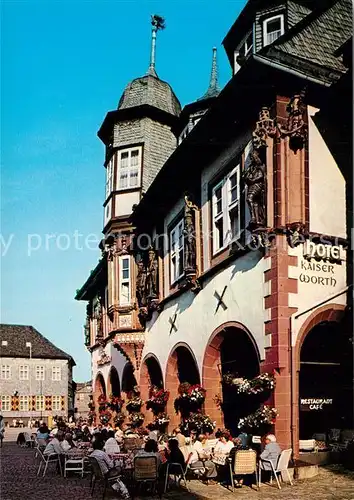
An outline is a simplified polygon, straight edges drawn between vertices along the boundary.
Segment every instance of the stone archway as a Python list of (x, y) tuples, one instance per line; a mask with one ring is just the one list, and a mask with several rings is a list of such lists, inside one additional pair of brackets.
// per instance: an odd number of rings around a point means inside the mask
[(137, 381), (134, 372), (135, 371), (134, 367), (132, 363), (128, 362), (124, 367), (122, 375), (122, 392), (128, 393), (129, 392), (133, 390), (136, 385), (137, 387)]
[(94, 385), (94, 392), (93, 394), (94, 398), (94, 402), (96, 417), (97, 419), (98, 413), (98, 398), (102, 395), (106, 397), (107, 397), (106, 385), (104, 379), (104, 378), (101, 372), (97, 372)]
[[(341, 356), (336, 347), (339, 341), (344, 342), (343, 333), (345, 333), (349, 339), (351, 332), (343, 332), (342, 323), (344, 316), (345, 306), (337, 304), (327, 304), (315, 310), (306, 320), (302, 326), (298, 334), (296, 344), (293, 353), (293, 361), (292, 365), (293, 375), (293, 400), (292, 404), (293, 420), (296, 424), (293, 429), (293, 445), (295, 456), (297, 456), (299, 451), (299, 439), (305, 437), (306, 431), (302, 424), (302, 431), (305, 435), (300, 435), (301, 414), (299, 404), (301, 395), (300, 390), (304, 393), (304, 381), (308, 378), (314, 380), (317, 376), (321, 379), (323, 375), (317, 375), (315, 371), (311, 374), (306, 374), (306, 369), (308, 372), (311, 366), (322, 366), (322, 370), (328, 367), (341, 365), (342, 360), (336, 357)], [(314, 386), (312, 390), (320, 393), (323, 389), (320, 382), (319, 387)], [(338, 373), (334, 374), (330, 378), (340, 380), (342, 374)], [(316, 421), (321, 422), (320, 415)], [(318, 397), (314, 393), (313, 398)], [(317, 432), (321, 433), (320, 427)], [(339, 351), (346, 351), (343, 348)], [(330, 388), (328, 384), (328, 391)]]
[(174, 408), (174, 402), (178, 395), (178, 385), (183, 382), (188, 382), (191, 384), (200, 384), (200, 376), (196, 360), (192, 351), (188, 345), (183, 343), (179, 343), (173, 348), (168, 358), (166, 371), (165, 386), (170, 393), (169, 400), (167, 406), (167, 413), (170, 418), (170, 428), (176, 427), (179, 423), (180, 419), (178, 415), (176, 415)]
[[(149, 389), (152, 384), (160, 388), (164, 388), (163, 380), (163, 376), (160, 364), (158, 360), (154, 355), (150, 353), (144, 359), (141, 365), (140, 372), (140, 386), (141, 396), (144, 402), (148, 401), (149, 395)], [(145, 425), (149, 423), (153, 420), (153, 415), (151, 411), (146, 411)]]
[(108, 398), (111, 395), (119, 397), (121, 394), (120, 380), (119, 377), (117, 370), (114, 366), (112, 366), (109, 373), (107, 384), (107, 389), (108, 395), (107, 393)]
[[(253, 409), (248, 407), (247, 397), (241, 406), (237, 407), (234, 399), (234, 395), (229, 389), (224, 387), (221, 383), (222, 377), (225, 373), (230, 372), (236, 373), (241, 377), (252, 378), (260, 373), (260, 355), (254, 338), (245, 326), (237, 322), (227, 322), (222, 325), (212, 333), (205, 351), (203, 363), (203, 384), (207, 392), (205, 404), (205, 413), (209, 415), (216, 423), (218, 427), (226, 426), (235, 433), (237, 430), (238, 419), (244, 416), (242, 411), (251, 413)], [(215, 396), (220, 396), (223, 401), (223, 412), (217, 405), (215, 401)]]

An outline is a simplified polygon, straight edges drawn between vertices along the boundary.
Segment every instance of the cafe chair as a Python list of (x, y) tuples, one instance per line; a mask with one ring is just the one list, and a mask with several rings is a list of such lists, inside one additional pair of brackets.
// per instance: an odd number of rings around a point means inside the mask
[(249, 449), (251, 450), (240, 450), (236, 451), (234, 459), (234, 464), (232, 468), (232, 458), (228, 458), (229, 465), (230, 475), (232, 490), (233, 492), (235, 489), (234, 480), (234, 476), (255, 475), (256, 485), (258, 489), (257, 464), (257, 455), (256, 451)]
[(40, 473), (43, 465), (43, 470), (42, 477), (44, 477), (48, 468), (48, 465), (52, 463), (56, 464), (58, 466), (60, 473), (61, 476), (62, 474), (62, 467), (60, 457), (58, 454), (54, 454), (44, 455), (40, 449), (38, 447), (37, 452), (40, 459), (39, 466), (37, 471), (37, 475), (38, 477)]
[(274, 467), (273, 462), (269, 460), (260, 459), (259, 468), (259, 487), (261, 484), (261, 463), (265, 463), (270, 464), (270, 469), (271, 475), (271, 482), (272, 480), (272, 476), (274, 476), (276, 480), (279, 489), (282, 489), (279, 481), (278, 474), (280, 474), (285, 471), (292, 487), (293, 484), (289, 472), (288, 467), (289, 463), (292, 453), (292, 449), (288, 449), (282, 451), (278, 459), (277, 465), (278, 466)]
[(111, 486), (111, 484), (121, 477), (119, 474), (110, 477), (106, 476), (102, 473), (101, 468), (96, 458), (92, 457), (88, 457), (89, 462), (91, 467), (91, 496), (93, 496), (94, 491), (96, 482), (99, 481), (103, 483), (103, 494), (102, 499), (104, 500), (106, 494), (107, 488)]
[(142, 485), (147, 485), (152, 487), (152, 493), (156, 493), (158, 490), (158, 470), (157, 457), (153, 456), (138, 456), (134, 458), (134, 468), (133, 466), (134, 473), (133, 478), (138, 490)]
[(65, 457), (64, 472), (64, 477), (67, 477), (67, 472), (75, 472), (81, 474), (82, 478), (84, 474), (84, 457), (79, 457), (73, 458), (75, 457), (69, 458), (71, 457)]

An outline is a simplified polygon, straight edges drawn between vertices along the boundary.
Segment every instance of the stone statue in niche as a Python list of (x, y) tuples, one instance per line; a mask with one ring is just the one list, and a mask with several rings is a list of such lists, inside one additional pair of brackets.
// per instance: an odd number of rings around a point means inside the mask
[(254, 150), (251, 154), (251, 163), (248, 169), (244, 173), (243, 177), (247, 187), (247, 195), (246, 200), (250, 210), (251, 218), (249, 226), (249, 230), (253, 230), (265, 226), (266, 222), (265, 217), (265, 179), (266, 169), (264, 164), (260, 157), (258, 150)]
[(103, 335), (103, 327), (102, 308), (101, 299), (98, 295), (98, 299), (96, 303), (94, 313), (94, 317), (96, 320), (97, 329), (96, 330), (96, 338), (101, 338)]
[(184, 269), (186, 273), (190, 272), (195, 273), (196, 271), (196, 237), (194, 217), (194, 211), (199, 209), (196, 205), (194, 205), (187, 195), (185, 195), (184, 222), (184, 227), (183, 231), (184, 239)]
[(289, 144), (291, 149), (296, 153), (298, 149), (302, 149), (307, 136), (307, 127), (304, 118), (306, 112), (305, 95), (305, 91), (302, 92), (293, 96), (287, 106), (288, 117), (285, 129), (278, 124), (278, 127), (282, 136), (289, 136)]
[(138, 272), (137, 270), (136, 287), (136, 294), (137, 300), (139, 307), (142, 307), (146, 305), (146, 271), (145, 266), (143, 260), (140, 260), (137, 264)]
[(252, 142), (254, 149), (258, 149), (267, 146), (267, 137), (275, 137), (277, 131), (274, 120), (270, 116), (270, 112), (268, 107), (262, 107), (259, 115), (259, 119), (256, 123), (256, 127), (252, 135)]
[(145, 288), (146, 292), (146, 297), (148, 300), (155, 299), (159, 296), (157, 292), (158, 288), (157, 277), (158, 279), (158, 265), (154, 248), (150, 248), (148, 252), (148, 261), (146, 269), (146, 284)]

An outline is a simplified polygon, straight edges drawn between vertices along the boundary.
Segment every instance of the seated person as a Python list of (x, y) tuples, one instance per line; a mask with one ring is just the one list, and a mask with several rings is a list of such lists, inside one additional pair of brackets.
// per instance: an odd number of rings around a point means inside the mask
[[(94, 451), (88, 456), (96, 459), (104, 477), (115, 477), (120, 474), (120, 470), (114, 467), (114, 463), (109, 457), (106, 452), (103, 451), (103, 441), (99, 438), (95, 437), (92, 442), (92, 444)], [(127, 488), (123, 482), (117, 477), (115, 481), (110, 483), (112, 488), (120, 494), (124, 500), (131, 499)]]
[(181, 447), (186, 445), (186, 439), (184, 435), (182, 433), (180, 428), (178, 426), (173, 432), (173, 435), (177, 440), (180, 448)]
[[(231, 459), (231, 467), (233, 471), (234, 469), (234, 464), (236, 452), (240, 450), (245, 450), (250, 449), (249, 443), (249, 439), (242, 439), (240, 435), (236, 438), (232, 439), (234, 446), (231, 450), (229, 456), (230, 461)], [(240, 476), (235, 478), (235, 486), (239, 488), (241, 488), (243, 484), (243, 478), (244, 477)], [(247, 436), (246, 433), (245, 436)]]
[(177, 439), (173, 438), (168, 440), (167, 448), (165, 450), (165, 454), (167, 462), (171, 464), (172, 463), (180, 464), (184, 471), (186, 465), (184, 457), (182, 452), (179, 448), (178, 442)]
[(272, 462), (274, 468), (276, 468), (279, 457), (281, 453), (281, 449), (279, 445), (276, 441), (275, 435), (271, 434), (266, 436), (265, 441), (266, 444), (264, 449), (260, 456), (260, 465), (261, 469), (271, 471), (271, 464), (268, 462), (263, 462), (263, 460), (267, 460)]
[(193, 450), (192, 455), (189, 461), (191, 469), (203, 471), (203, 477), (207, 480), (212, 480), (217, 477), (217, 472), (215, 464), (210, 460), (211, 456), (207, 449), (203, 448), (203, 442), (205, 446), (206, 440), (205, 435), (201, 434), (196, 440), (193, 445)]
[(108, 454), (120, 453), (120, 448), (116, 440), (114, 431), (112, 430), (107, 432), (107, 439), (104, 446), (104, 451)]
[(161, 456), (159, 452), (158, 453), (158, 448), (157, 441), (153, 439), (148, 439), (145, 444), (145, 448), (140, 450), (136, 453), (135, 457), (144, 457), (155, 456), (157, 460), (157, 467), (159, 468), (161, 464)]
[(115, 431), (115, 438), (118, 443), (119, 444), (123, 444), (124, 440), (124, 433), (123, 429), (122, 429), (118, 426), (116, 426)]
[(223, 431), (220, 436), (218, 441), (214, 449), (214, 461), (220, 465), (225, 465), (226, 459), (229, 455), (231, 450), (234, 446), (234, 443), (232, 442), (230, 433), (227, 431)]
[(51, 455), (56, 454), (60, 456), (64, 453), (64, 451), (61, 445), (61, 444), (64, 439), (64, 434), (60, 431), (59, 430), (55, 437), (47, 444), (45, 449), (43, 453), (46, 457), (46, 455)]
[(62, 448), (65, 453), (69, 451), (71, 449), (75, 447), (75, 445), (73, 441), (73, 437), (71, 433), (66, 433), (62, 442), (61, 445)]

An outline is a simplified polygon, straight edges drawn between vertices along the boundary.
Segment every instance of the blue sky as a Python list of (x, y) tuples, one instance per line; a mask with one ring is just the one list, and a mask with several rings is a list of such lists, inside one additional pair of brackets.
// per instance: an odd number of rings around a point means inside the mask
[[(90, 358), (83, 344), (83, 326), (85, 319), (85, 304), (74, 300), (75, 290), (82, 285), (100, 257), (95, 242), (101, 238), (104, 188), (103, 147), (96, 134), (107, 111), (115, 109), (127, 81), (144, 74), (148, 68), (150, 44), (150, 15), (156, 13), (166, 18), (166, 30), (158, 34), (156, 70), (160, 78), (169, 82), (183, 105), (198, 98), (206, 91), (210, 73), (212, 46), (218, 47), (219, 81), (222, 86), (231, 78), (231, 70), (221, 45), (222, 40), (243, 6), (245, 0), (163, 1), (130, 0), (126, 1), (16, 1), (2, 0), (1, 67), (1, 233), (2, 237), (1, 296), (1, 322), (33, 325), (58, 346), (71, 354), (77, 362), (74, 375), (76, 381), (88, 380), (90, 376)], [(85, 238), (89, 238), (91, 243), (84, 245)]]

